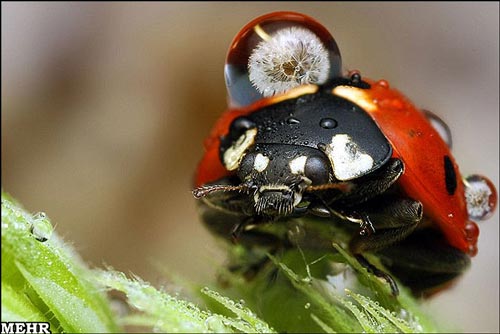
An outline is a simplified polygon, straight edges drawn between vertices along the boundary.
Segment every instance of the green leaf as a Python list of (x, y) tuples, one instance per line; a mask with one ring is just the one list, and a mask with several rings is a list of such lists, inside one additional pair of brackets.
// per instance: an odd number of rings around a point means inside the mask
[(247, 332), (268, 333), (275, 332), (268, 324), (261, 320), (251, 311), (240, 302), (235, 303), (234, 301), (227, 297), (222, 296), (218, 293), (206, 287), (202, 290), (202, 292), (218, 302), (234, 313), (241, 322), (245, 322), (249, 325), (242, 331)]
[(1, 300), (2, 306), (1, 310), (2, 316), (2, 321), (27, 322), (25, 321), (49, 322), (49, 319), (43, 314), (40, 311), (22, 291), (16, 291), (12, 286), (2, 281), (1, 294)]
[(114, 322), (106, 299), (92, 282), (91, 272), (81, 261), (70, 247), (64, 243), (52, 230), (51, 224), (45, 214), (39, 213), (32, 215), (24, 210), (7, 195), (2, 192), (2, 291), (7, 294), (2, 296), (2, 309), (8, 312), (2, 312), (2, 321), (15, 321), (20, 318), (49, 320), (52, 331), (77, 332), (108, 332), (119, 331)]
[(397, 318), (396, 314), (390, 312), (386, 309), (382, 307), (379, 303), (372, 300), (366, 297), (348, 290), (346, 290), (347, 295), (351, 297), (361, 306), (372, 319), (372, 323), (378, 324), (378, 328), (377, 332), (393, 332), (412, 333), (420, 330), (420, 328), (412, 328), (410, 324), (403, 319)]
[(158, 290), (146, 282), (138, 278), (132, 279), (127, 278), (122, 272), (109, 271), (96, 271), (97, 280), (109, 289), (117, 290), (125, 293), (129, 305), (140, 312), (124, 318), (123, 323), (129, 325), (138, 325), (147, 328), (152, 328), (156, 331), (176, 333), (191, 332), (219, 332), (230, 333), (234, 332), (257, 333), (266, 333), (275, 332), (266, 323), (259, 319), (248, 309), (242, 305), (222, 296), (216, 292), (207, 288), (202, 289), (203, 293), (221, 304), (235, 314), (236, 318), (220, 315), (207, 310), (203, 310), (194, 304), (183, 300)]

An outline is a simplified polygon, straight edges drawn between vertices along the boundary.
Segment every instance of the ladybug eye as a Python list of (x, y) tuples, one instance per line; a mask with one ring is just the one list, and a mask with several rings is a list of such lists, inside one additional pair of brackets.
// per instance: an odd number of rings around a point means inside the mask
[(329, 182), (329, 177), (331, 169), (329, 163), (325, 158), (318, 156), (311, 156), (307, 158), (304, 169), (305, 176), (309, 178), (312, 182), (312, 184), (317, 185), (325, 184)]
[(341, 75), (341, 59), (338, 47), (334, 39), (324, 27), (313, 19), (299, 13), (287, 12), (276, 12), (259, 17), (248, 24), (241, 30), (232, 42), (225, 64), (225, 76), (227, 89), (233, 106), (246, 106), (262, 98), (284, 93), (291, 89), (304, 84), (323, 84), (330, 79)]

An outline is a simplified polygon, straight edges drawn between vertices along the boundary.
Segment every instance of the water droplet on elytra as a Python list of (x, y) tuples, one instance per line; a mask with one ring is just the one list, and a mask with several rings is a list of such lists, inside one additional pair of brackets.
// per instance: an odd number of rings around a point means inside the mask
[(286, 120), (287, 124), (293, 125), (294, 124), (299, 124), (300, 122), (300, 120), (294, 117), (288, 117)]
[(376, 84), (377, 85), (384, 88), (389, 88), (389, 84), (388, 81), (382, 79), (382, 80), (377, 81)]
[(331, 118), (324, 118), (320, 120), (320, 126), (325, 129), (332, 129), (336, 127), (337, 127), (338, 124), (336, 120)]

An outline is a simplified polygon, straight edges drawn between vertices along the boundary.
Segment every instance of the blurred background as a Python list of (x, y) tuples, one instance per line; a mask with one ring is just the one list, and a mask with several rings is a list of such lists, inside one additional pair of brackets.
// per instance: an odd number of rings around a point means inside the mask
[[(223, 65), (228, 46), (239, 29), (254, 17), (276, 10), (298, 11), (316, 18), (332, 32), (341, 50), (345, 69), (359, 69), (363, 75), (376, 79), (385, 78), (421, 107), (434, 111), (448, 123), (454, 135), (454, 153), (463, 173), (479, 173), (489, 176), (498, 188), (499, 148), (499, 2), (483, 3), (306, 2), (204, 3), (2, 3), (2, 187), (31, 211), (45, 211), (65, 239), (73, 243), (85, 260), (95, 266), (106, 264), (128, 273), (134, 273), (156, 284), (163, 279), (154, 262), (196, 282), (211, 279), (215, 266), (223, 261), (223, 254), (216, 243), (199, 222), (190, 190), (192, 174), (203, 152), (202, 141), (226, 105)], [(455, 329), (478, 332), (499, 332), (499, 232), (498, 213), (480, 226), (479, 252), (470, 269), (454, 288), (426, 302), (436, 318)]]

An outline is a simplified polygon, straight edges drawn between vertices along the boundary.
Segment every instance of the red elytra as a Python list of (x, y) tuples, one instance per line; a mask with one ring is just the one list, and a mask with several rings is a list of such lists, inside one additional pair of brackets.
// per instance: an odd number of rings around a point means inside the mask
[[(424, 114), (413, 105), (406, 97), (396, 90), (390, 89), (386, 81), (382, 80), (377, 82), (364, 79), (372, 85), (366, 92), (367, 96), (376, 107), (368, 112), (376, 122), (390, 142), (393, 148), (393, 156), (399, 158), (404, 162), (405, 170), (398, 182), (409, 197), (419, 200), (423, 204), (424, 214), (433, 220), (443, 232), (451, 245), (472, 256), (477, 253), (477, 242), (479, 230), (476, 224), (468, 219), (464, 187), (459, 169), (447, 145), (434, 128)], [(453, 194), (449, 194), (446, 190), (443, 156), (448, 156), (453, 165), (457, 177), (456, 188)]]

